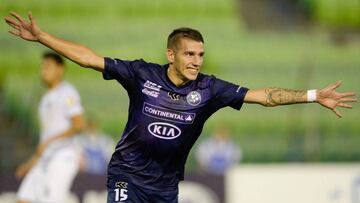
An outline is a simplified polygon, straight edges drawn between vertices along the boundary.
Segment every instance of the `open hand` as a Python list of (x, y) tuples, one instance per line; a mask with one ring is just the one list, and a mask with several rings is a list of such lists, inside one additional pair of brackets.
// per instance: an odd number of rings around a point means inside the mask
[(33, 17), (31, 12), (29, 12), (28, 16), (30, 21), (29, 22), (23, 19), (21, 16), (14, 12), (10, 12), (10, 16), (5, 17), (5, 20), (7, 24), (11, 26), (15, 30), (10, 30), (9, 32), (14, 35), (22, 38), (23, 39), (30, 41), (39, 41), (39, 36), (41, 32), (41, 31), (34, 18)]
[(334, 84), (330, 85), (325, 88), (318, 91), (317, 98), (317, 102), (323, 106), (332, 110), (338, 117), (342, 117), (341, 113), (336, 109), (337, 107), (352, 108), (352, 105), (348, 104), (350, 102), (355, 102), (357, 101), (355, 97), (354, 96), (356, 95), (355, 92), (346, 92), (342, 93), (336, 92), (336, 89), (341, 85), (341, 81), (339, 81)]

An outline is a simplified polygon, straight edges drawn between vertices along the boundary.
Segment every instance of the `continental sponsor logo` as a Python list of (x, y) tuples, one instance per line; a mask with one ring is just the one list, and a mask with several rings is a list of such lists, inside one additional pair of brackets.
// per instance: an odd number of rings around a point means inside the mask
[(187, 124), (191, 124), (194, 122), (195, 116), (197, 114), (194, 113), (180, 112), (160, 107), (144, 102), (143, 109), (143, 113), (148, 116), (164, 120), (173, 121), (179, 123)]

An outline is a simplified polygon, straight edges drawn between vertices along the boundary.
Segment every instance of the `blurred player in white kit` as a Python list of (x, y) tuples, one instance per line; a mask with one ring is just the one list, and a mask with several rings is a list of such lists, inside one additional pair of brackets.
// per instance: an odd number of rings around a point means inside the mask
[(55, 53), (48, 52), (43, 55), (41, 67), (41, 78), (44, 84), (47, 88), (47, 92), (42, 97), (39, 107), (39, 114), (41, 127), (40, 140), (35, 154), (15, 171), (18, 178), (24, 178), (17, 193), (18, 203), (62, 203), (66, 201), (65, 199), (69, 193), (71, 185), (78, 171), (79, 165), (79, 154), (72, 137), (84, 128), (83, 109), (78, 91), (68, 82), (63, 80), (65, 68), (63, 59)]

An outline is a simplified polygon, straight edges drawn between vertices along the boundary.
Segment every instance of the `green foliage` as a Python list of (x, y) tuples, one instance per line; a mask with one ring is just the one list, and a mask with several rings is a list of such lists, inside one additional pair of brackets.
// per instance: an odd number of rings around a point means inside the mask
[(356, 0), (318, 0), (314, 1), (315, 5), (315, 15), (318, 21), (325, 24), (337, 27), (347, 27), (360, 28), (360, 1)]

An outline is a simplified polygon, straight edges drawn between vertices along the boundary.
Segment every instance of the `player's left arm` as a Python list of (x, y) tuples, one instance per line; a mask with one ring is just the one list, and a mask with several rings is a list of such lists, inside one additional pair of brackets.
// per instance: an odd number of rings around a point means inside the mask
[[(260, 104), (267, 107), (272, 107), (280, 105), (286, 105), (300, 103), (316, 102), (329, 109), (333, 111), (338, 117), (342, 117), (342, 114), (337, 109), (337, 107), (352, 108), (352, 105), (349, 104), (349, 102), (356, 102), (355, 92), (346, 92), (340, 93), (335, 90), (341, 85), (340, 81), (319, 90), (313, 91), (310, 96), (307, 90), (296, 90), (281, 88), (268, 88), (253, 90), (249, 90), (245, 96), (244, 101), (246, 103), (253, 103)], [(308, 97), (311, 96), (311, 98)]]
[(51, 138), (44, 142), (38, 145), (36, 153), (32, 155), (32, 157), (24, 163), (18, 167), (15, 173), (16, 177), (20, 179), (24, 177), (32, 167), (36, 164), (44, 150), (52, 143), (65, 138), (73, 136), (79, 132), (84, 128), (84, 120), (82, 115), (77, 115), (72, 117), (72, 125), (70, 129), (64, 132), (63, 133)]
[(71, 127), (66, 131), (60, 134), (50, 138), (44, 142), (39, 144), (36, 152), (39, 157), (50, 144), (73, 136), (77, 134), (83, 130), (85, 126), (85, 122), (82, 114), (80, 114), (78, 115), (72, 116), (71, 121)]

